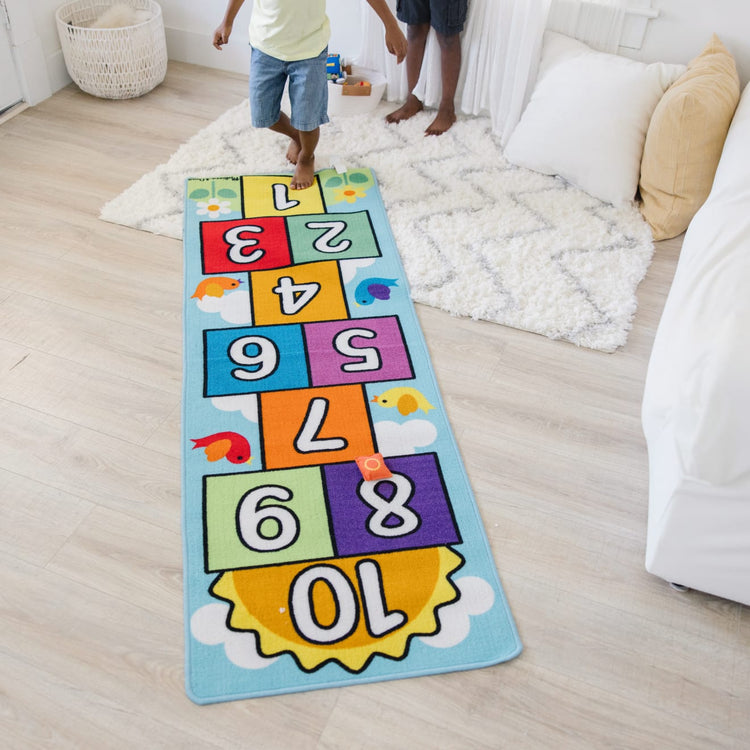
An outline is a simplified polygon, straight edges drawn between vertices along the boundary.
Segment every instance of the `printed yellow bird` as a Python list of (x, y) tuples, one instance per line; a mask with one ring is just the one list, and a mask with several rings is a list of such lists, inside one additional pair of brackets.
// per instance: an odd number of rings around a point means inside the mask
[(401, 415), (405, 416), (414, 412), (421, 408), (425, 413), (434, 408), (420, 391), (411, 387), (395, 387), (388, 390), (381, 395), (377, 395), (373, 397), (372, 402), (376, 403), (386, 408), (396, 407)]
[(205, 279), (198, 284), (194, 293), (191, 298), (197, 298), (201, 299), (206, 296), (219, 298), (223, 296), (226, 291), (237, 288), (242, 282), (239, 280), (229, 277), (218, 276)]

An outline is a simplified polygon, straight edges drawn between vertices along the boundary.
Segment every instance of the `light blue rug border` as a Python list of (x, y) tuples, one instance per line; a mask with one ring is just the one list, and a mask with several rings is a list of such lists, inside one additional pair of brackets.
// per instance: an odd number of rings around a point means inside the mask
[[(184, 573), (184, 604), (187, 695), (196, 703), (202, 704), (481, 668), (512, 659), (521, 654), (522, 644), (498, 575), (481, 518), (447, 417), (424, 338), (409, 293), (408, 282), (395, 244), (374, 173), (372, 186), (353, 204), (337, 203), (327, 209), (337, 212), (369, 210), (383, 257), (361, 271), (346, 286), (348, 299), (363, 275), (398, 279), (397, 289), (385, 306), (360, 308), (350, 304), (351, 317), (398, 314), (406, 337), (419, 389), (428, 393), (435, 408), (428, 416), (438, 430), (437, 443), (424, 448), (425, 453), (437, 451), (463, 541), (451, 547), (465, 558), (464, 565), (450, 577), (479, 576), (491, 585), (496, 599), (488, 612), (471, 618), (471, 631), (465, 640), (451, 648), (435, 648), (414, 637), (409, 640), (406, 656), (400, 661), (377, 655), (361, 673), (354, 674), (331, 662), (310, 673), (302, 672), (291, 657), (284, 655), (266, 669), (250, 670), (237, 667), (227, 659), (221, 645), (205, 645), (192, 636), (190, 622), (196, 609), (218, 601), (207, 592), (216, 575), (203, 572), (203, 526), (201, 517), (203, 464), (198, 451), (192, 451), (191, 439), (219, 429), (203, 420), (212, 412), (221, 417), (221, 428), (232, 423), (246, 427), (248, 422), (240, 415), (220, 413), (203, 399), (202, 329), (232, 326), (213, 314), (202, 313), (190, 298), (198, 283), (206, 278), (201, 271), (197, 237), (199, 217), (196, 213), (196, 202), (187, 197), (184, 217), (185, 281), (182, 435), (182, 514)], [(212, 466), (205, 470), (206, 475), (238, 470), (223, 461), (227, 468)], [(385, 390), (383, 383), (367, 386), (368, 395)], [(223, 220), (243, 217), (239, 213), (218, 216)]]

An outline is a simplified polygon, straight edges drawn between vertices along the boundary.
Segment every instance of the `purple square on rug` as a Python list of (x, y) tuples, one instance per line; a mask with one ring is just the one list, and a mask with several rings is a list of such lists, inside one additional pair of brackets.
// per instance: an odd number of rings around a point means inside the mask
[(393, 476), (388, 479), (365, 482), (355, 462), (323, 466), (324, 477), (336, 552), (340, 556), (357, 555), (456, 544), (461, 541), (436, 456), (432, 453), (392, 458), (388, 458), (386, 463)]
[(415, 376), (397, 316), (385, 316), (377, 318), (354, 319), (308, 323), (303, 326), (311, 381), (314, 386), (411, 379)]

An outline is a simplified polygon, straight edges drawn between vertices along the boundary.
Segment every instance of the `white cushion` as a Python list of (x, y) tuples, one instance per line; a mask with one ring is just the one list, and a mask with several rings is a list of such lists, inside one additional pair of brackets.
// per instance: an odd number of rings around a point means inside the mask
[(655, 337), (644, 390), (642, 421), (648, 447), (650, 480), (646, 566), (649, 571), (669, 580), (750, 605), (750, 407), (750, 350), (746, 344), (750, 320), (750, 171), (750, 84), (745, 88), (728, 134), (710, 194), (688, 226), (674, 278)]
[(506, 147), (505, 155), (511, 163), (544, 173), (558, 175), (590, 194), (606, 202), (622, 205), (632, 201), (636, 194), (645, 139), (651, 115), (666, 89), (686, 70), (685, 66), (656, 63), (648, 65), (619, 56), (595, 51), (583, 43), (555, 32), (546, 31), (538, 78), (530, 100)]

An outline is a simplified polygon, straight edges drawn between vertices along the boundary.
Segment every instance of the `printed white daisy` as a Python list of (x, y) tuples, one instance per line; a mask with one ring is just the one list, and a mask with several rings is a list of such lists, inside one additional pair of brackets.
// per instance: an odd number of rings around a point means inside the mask
[(197, 207), (196, 214), (200, 216), (208, 216), (211, 218), (217, 218), (221, 215), (231, 213), (230, 202), (229, 200), (214, 200), (213, 199), (206, 201), (197, 201), (196, 205)]

